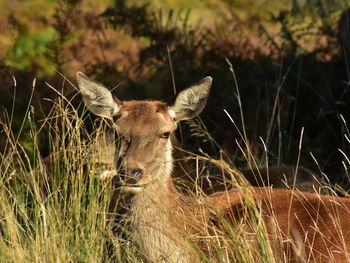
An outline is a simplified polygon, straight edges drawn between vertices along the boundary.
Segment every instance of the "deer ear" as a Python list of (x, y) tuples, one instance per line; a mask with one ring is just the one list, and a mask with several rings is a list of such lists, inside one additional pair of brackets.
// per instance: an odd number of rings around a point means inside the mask
[(212, 82), (212, 77), (205, 77), (205, 78), (188, 88), (180, 92), (176, 98), (175, 103), (170, 109), (174, 111), (177, 120), (184, 120), (193, 118), (199, 115), (204, 108), (206, 104), (209, 94)]
[(107, 118), (112, 119), (113, 116), (117, 115), (120, 109), (120, 103), (112, 94), (109, 90), (102, 85), (89, 79), (86, 75), (80, 72), (76, 72), (76, 76), (79, 88), (82, 95), (83, 101), (86, 107), (93, 113), (98, 116)]

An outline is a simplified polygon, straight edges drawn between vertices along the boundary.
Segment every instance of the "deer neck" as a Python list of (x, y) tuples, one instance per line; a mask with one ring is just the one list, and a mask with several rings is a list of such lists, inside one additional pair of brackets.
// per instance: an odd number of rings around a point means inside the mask
[(173, 162), (170, 150), (164, 158), (162, 163), (152, 176), (160, 179), (146, 186), (143, 191), (134, 196), (131, 207), (132, 211), (132, 239), (139, 245), (140, 249), (151, 262), (196, 262), (189, 252), (188, 245), (184, 245), (186, 242), (179, 232), (179, 230), (174, 223), (176, 220), (176, 214), (179, 208), (180, 194), (176, 189), (171, 179), (171, 171)]
[(190, 244), (183, 235), (183, 229), (177, 226), (185, 225), (177, 221), (177, 213), (179, 213), (179, 196), (172, 183), (165, 187), (150, 188), (134, 197), (132, 208), (132, 226), (131, 237), (138, 245), (140, 250), (150, 262), (184, 263), (199, 262), (193, 255), (196, 255), (191, 251)]
[(169, 140), (167, 148), (161, 160), (154, 160), (153, 164), (149, 172), (152, 174), (144, 174), (155, 179), (151, 181), (151, 183), (145, 186), (141, 192), (134, 196), (132, 206), (133, 213), (134, 213), (136, 218), (140, 215), (140, 220), (146, 221), (147, 216), (149, 216), (151, 220), (154, 220), (153, 215), (160, 219), (156, 224), (165, 225), (167, 221), (163, 218), (167, 216), (168, 210), (175, 206), (180, 197), (180, 193), (176, 189), (172, 181), (171, 174), (173, 166), (172, 149), (171, 141)]

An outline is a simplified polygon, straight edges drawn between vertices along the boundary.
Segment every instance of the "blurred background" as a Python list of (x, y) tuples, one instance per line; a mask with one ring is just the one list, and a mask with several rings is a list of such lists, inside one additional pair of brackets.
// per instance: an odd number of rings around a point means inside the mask
[[(15, 134), (22, 130), (20, 141), (29, 154), (33, 149), (27, 130), (32, 124), (41, 123), (53, 104), (48, 100), (59, 97), (49, 85), (62, 92), (70, 99), (76, 94), (75, 72), (81, 71), (110, 88), (122, 100), (128, 99), (157, 98), (172, 103), (176, 93), (208, 75), (213, 77), (213, 87), (208, 104), (201, 118), (184, 123), (181, 128), (180, 141), (184, 148), (194, 152), (202, 151), (217, 159), (223, 154), (239, 167), (246, 167), (247, 161), (237, 144), (241, 144), (244, 152), (248, 146), (255, 158), (264, 165), (267, 159), (271, 165), (296, 164), (302, 126), (304, 130), (300, 164), (310, 169), (319, 170), (310, 153), (316, 158), (321, 169), (335, 182), (346, 184), (349, 180), (347, 175), (350, 144), (346, 123), (350, 118), (350, 37), (349, 33), (350, 23), (350, 1), (346, 0), (176, 0), (132, 1), (114, 0), (33, 0), (29, 1), (9, 0), (0, 0), (0, 121), (5, 123), (13, 111), (12, 127)], [(26, 119), (22, 125), (28, 103), (35, 108), (35, 119)], [(49, 153), (47, 138), (43, 135), (40, 145), (45, 153)], [(5, 141), (4, 133), (0, 128), (0, 148), (4, 147)], [(79, 107), (81, 98), (77, 95), (73, 102)], [(264, 153), (263, 140), (267, 146), (268, 154)], [(35, 77), (36, 81), (34, 92), (32, 83)], [(224, 109), (230, 114), (234, 123), (229, 118)]]

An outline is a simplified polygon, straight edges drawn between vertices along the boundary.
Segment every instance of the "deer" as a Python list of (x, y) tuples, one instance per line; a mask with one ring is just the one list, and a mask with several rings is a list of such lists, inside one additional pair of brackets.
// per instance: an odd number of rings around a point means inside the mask
[[(233, 189), (204, 196), (200, 199), (182, 194), (176, 189), (172, 180), (174, 161), (172, 154), (173, 146), (170, 138), (180, 121), (191, 119), (199, 115), (205, 107), (211, 89), (212, 77), (206, 77), (177, 94), (174, 105), (169, 105), (157, 100), (140, 100), (120, 101), (103, 85), (90, 79), (80, 71), (76, 75), (80, 92), (86, 108), (94, 114), (112, 121), (113, 127), (120, 137), (121, 145), (119, 152), (122, 161), (120, 165), (122, 169), (118, 170), (119, 186), (118, 191), (130, 196), (130, 238), (149, 262), (181, 262), (185, 263), (200, 262), (201, 258), (194, 243), (198, 243), (206, 254), (210, 250), (203, 241), (195, 239), (202, 227), (208, 225), (220, 227), (218, 213), (233, 226), (252, 214), (244, 214), (242, 207), (250, 200), (242, 189)], [(260, 211), (262, 221), (266, 227), (266, 231), (272, 236), (276, 231), (289, 242), (281, 242), (281, 250), (284, 256), (284, 261), (293, 262), (348, 262), (350, 247), (350, 200), (346, 198), (304, 192), (288, 189), (274, 189), (270, 187), (246, 187)], [(297, 244), (298, 249), (291, 249), (290, 243)]]

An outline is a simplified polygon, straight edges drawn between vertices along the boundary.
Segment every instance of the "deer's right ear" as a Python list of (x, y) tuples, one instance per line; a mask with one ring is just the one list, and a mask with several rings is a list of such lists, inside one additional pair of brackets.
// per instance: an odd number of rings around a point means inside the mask
[(86, 107), (93, 113), (98, 116), (107, 118), (112, 119), (116, 115), (117, 115), (120, 109), (120, 103), (112, 94), (109, 90), (102, 85), (89, 79), (86, 75), (80, 72), (76, 72), (76, 76), (79, 88), (82, 95), (83, 101)]
[(175, 103), (170, 109), (174, 112), (177, 120), (185, 120), (190, 119), (199, 115), (204, 108), (206, 104), (209, 94), (212, 82), (212, 78), (208, 76), (203, 79), (190, 87), (180, 92), (176, 98)]

